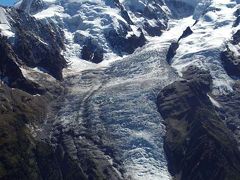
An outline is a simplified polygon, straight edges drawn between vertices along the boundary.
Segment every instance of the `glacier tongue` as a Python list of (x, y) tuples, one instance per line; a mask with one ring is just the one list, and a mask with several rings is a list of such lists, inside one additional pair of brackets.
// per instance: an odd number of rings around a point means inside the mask
[[(113, 167), (119, 163), (125, 171), (121, 172), (116, 166), (117, 174), (121, 174), (126, 179), (143, 180), (147, 179), (154, 180), (170, 180), (171, 176), (169, 172), (163, 146), (165, 131), (164, 121), (157, 109), (156, 104), (157, 95), (161, 89), (174, 81), (179, 80), (182, 72), (192, 64), (209, 70), (213, 78), (215, 93), (222, 93), (231, 91), (232, 80), (226, 73), (220, 61), (220, 53), (225, 48), (224, 43), (232, 36), (232, 25), (234, 20), (235, 2), (228, 0), (223, 2), (219, 0), (205, 1), (194, 1), (182, 0), (182, 2), (188, 3), (195, 8), (194, 15), (180, 20), (169, 20), (169, 29), (159, 37), (147, 37), (150, 43), (139, 48), (132, 54), (121, 58), (111, 56), (115, 54), (104, 37), (104, 30), (121, 30), (129, 27), (125, 37), (140, 36), (138, 28), (145, 19), (135, 12), (143, 9), (146, 5), (147, 0), (133, 1), (121, 0), (120, 2), (130, 9), (129, 17), (138, 23), (129, 25), (127, 21), (122, 16), (119, 8), (109, 8), (105, 1), (77, 0), (68, 0), (59, 2), (54, 0), (44, 0), (48, 7), (34, 15), (38, 20), (51, 21), (63, 27), (66, 39), (66, 49), (63, 53), (66, 59), (72, 63), (70, 67), (64, 70), (65, 82), (68, 88), (68, 92), (58, 113), (55, 123), (61, 126), (65, 135), (67, 148), (74, 159), (78, 159), (78, 142), (86, 141), (103, 154)], [(105, 59), (111, 59), (112, 63), (104, 61), (97, 65), (80, 59), (80, 53), (85, 40), (90, 37), (101, 45), (106, 53)], [(170, 65), (166, 61), (166, 56), (171, 43), (178, 40), (182, 33), (189, 26), (193, 33), (179, 41), (179, 47)], [(167, 14), (169, 10), (164, 3), (160, 9)], [(148, 20), (151, 25), (155, 26), (158, 20)], [(164, 21), (164, 14), (158, 14), (160, 20)], [(138, 5), (132, 9), (131, 5), (136, 3)], [(223, 38), (223, 34), (230, 35)], [(154, 10), (151, 5), (149, 10)], [(71, 133), (76, 136), (71, 138)], [(0, 10), (0, 16), (4, 18)]]
[[(179, 78), (175, 71), (167, 63), (165, 59), (168, 48), (173, 40), (178, 38), (183, 30), (194, 21), (189, 18), (181, 20), (175, 20), (170, 23), (171, 28), (163, 34), (161, 38), (151, 38), (151, 42), (142, 48), (139, 48), (134, 54), (118, 60), (109, 65), (102, 63), (81, 70), (82, 66), (79, 63), (79, 70), (73, 66), (68, 69), (65, 74), (66, 82), (69, 87), (69, 92), (59, 113), (58, 119), (66, 130), (71, 129), (82, 134), (77, 141), (91, 134), (96, 141), (101, 141), (102, 145), (98, 147), (103, 152), (105, 147), (110, 147), (116, 156), (111, 156), (111, 162), (114, 163), (121, 161), (124, 171), (123, 175), (125, 179), (143, 180), (147, 179), (156, 180), (160, 179), (165, 180), (170, 180), (171, 176), (168, 171), (166, 158), (163, 147), (163, 140), (165, 133), (165, 127), (161, 116), (158, 111), (155, 103), (158, 92), (164, 87)], [(85, 135), (83, 131), (87, 131)], [(109, 157), (107, 153), (104, 154)]]

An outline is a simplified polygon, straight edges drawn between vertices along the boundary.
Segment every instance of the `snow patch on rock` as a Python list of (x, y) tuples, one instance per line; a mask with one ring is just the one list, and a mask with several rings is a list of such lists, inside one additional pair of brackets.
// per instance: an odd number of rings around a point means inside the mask
[(0, 34), (3, 36), (9, 37), (7, 38), (14, 37), (15, 35), (15, 33), (14, 33), (10, 24), (8, 20), (7, 13), (5, 9), (1, 7), (0, 8)]

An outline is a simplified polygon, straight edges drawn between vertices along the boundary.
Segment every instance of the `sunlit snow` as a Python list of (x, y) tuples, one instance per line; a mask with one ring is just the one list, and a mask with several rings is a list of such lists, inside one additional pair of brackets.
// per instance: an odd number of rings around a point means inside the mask
[(6, 14), (6, 10), (4, 8), (0, 7), (0, 34), (3, 36), (10, 37), (14, 37), (15, 35), (12, 30), (10, 23), (8, 21)]
[(226, 47), (226, 42), (232, 38), (233, 32), (233, 24), (235, 20), (234, 13), (236, 10), (236, 2), (229, 0), (222, 1), (220, 0), (213, 0), (210, 6), (207, 6), (206, 13), (205, 15), (201, 17), (196, 25), (189, 24), (194, 33), (188, 37), (181, 40), (177, 53), (172, 62), (172, 66), (177, 69), (180, 74), (190, 65), (196, 65), (199, 67), (210, 70), (213, 77), (214, 87), (214, 93), (226, 93), (232, 90), (232, 80), (226, 73), (222, 66), (220, 58), (220, 54)]

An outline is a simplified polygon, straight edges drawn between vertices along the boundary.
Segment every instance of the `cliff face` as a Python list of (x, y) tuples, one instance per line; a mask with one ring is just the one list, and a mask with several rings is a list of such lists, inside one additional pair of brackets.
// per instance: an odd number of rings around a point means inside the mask
[(0, 52), (1, 56), (0, 61), (0, 76), (1, 80), (9, 86), (14, 88), (18, 88), (30, 93), (43, 93), (43, 89), (39, 88), (41, 87), (35, 83), (28, 80), (24, 77), (19, 67), (20, 60), (19, 59), (12, 48), (10, 44), (8, 43), (6, 38), (1, 37), (0, 42)]
[(42, 124), (45, 120), (49, 101), (49, 97), (39, 96), (33, 96), (23, 91), (16, 89), (12, 89), (1, 83), (0, 90), (0, 99), (1, 103), (0, 112), (0, 155), (0, 179), (37, 179), (86, 179), (86, 176), (82, 172), (75, 161), (73, 160), (58, 147), (53, 147), (48, 143), (36, 137), (36, 133), (41, 130)]
[(240, 177), (240, 154), (236, 140), (222, 120), (220, 119), (216, 110), (209, 98), (207, 94), (210, 89), (211, 81), (210, 75), (206, 72), (198, 69), (194, 67), (190, 67), (184, 74), (185, 80), (175, 82), (162, 90), (158, 96), (157, 104), (158, 104), (159, 111), (165, 120), (167, 131), (165, 139), (165, 149), (169, 163), (169, 169), (176, 179), (187, 180), (202, 180), (206, 179), (211, 180), (238, 180)]
[(64, 48), (64, 36), (62, 31), (58, 27), (53, 24), (49, 23), (44, 24), (38, 21), (34, 18), (23, 12), (19, 10), (12, 9), (9, 13), (13, 21), (11, 22), (12, 26), (15, 30), (15, 37), (14, 41), (13, 48), (15, 52), (21, 61), (28, 66), (33, 68), (37, 67), (45, 69), (48, 73), (57, 79), (62, 81), (62, 69), (66, 66), (66, 62), (61, 52)]
[(0, 140), (1, 151), (0, 160), (1, 161), (0, 168), (0, 179), (15, 179), (19, 178), (24, 179), (34, 178), (35, 179), (39, 179), (39, 173), (38, 166), (36, 162), (35, 150), (37, 145), (30, 131), (27, 127), (27, 125), (30, 126), (36, 123), (40, 119), (44, 117), (46, 111), (44, 107), (46, 103), (39, 97), (34, 97), (20, 90), (8, 88), (6, 85), (1, 84), (0, 91), (1, 105), (0, 112), (1, 116), (0, 121), (0, 127), (1, 131)]
[(227, 44), (227, 46), (226, 50), (222, 53), (221, 57), (224, 67), (226, 70), (229, 76), (236, 77), (240, 77), (240, 41), (240, 29), (233, 34), (232, 40)]
[(5, 43), (7, 42), (9, 47), (12, 49), (10, 54), (14, 54), (16, 62), (19, 67), (25, 65), (32, 68), (38, 68), (42, 69), (51, 75), (58, 80), (62, 80), (62, 70), (67, 64), (62, 54), (62, 50), (64, 49), (64, 36), (62, 31), (55, 25), (48, 22), (43, 23), (43, 22), (38, 21), (33, 17), (21, 10), (17, 10), (13, 8), (10, 8), (3, 11), (6, 21), (0, 23), (7, 23), (9, 27), (9, 32), (11, 32), (11, 36), (5, 39)]

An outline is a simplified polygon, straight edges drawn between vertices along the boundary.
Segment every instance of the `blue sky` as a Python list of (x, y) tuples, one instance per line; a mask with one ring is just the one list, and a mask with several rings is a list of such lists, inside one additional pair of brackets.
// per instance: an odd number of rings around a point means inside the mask
[(0, 5), (5, 5), (9, 6), (14, 4), (16, 1), (17, 0), (0, 0)]

